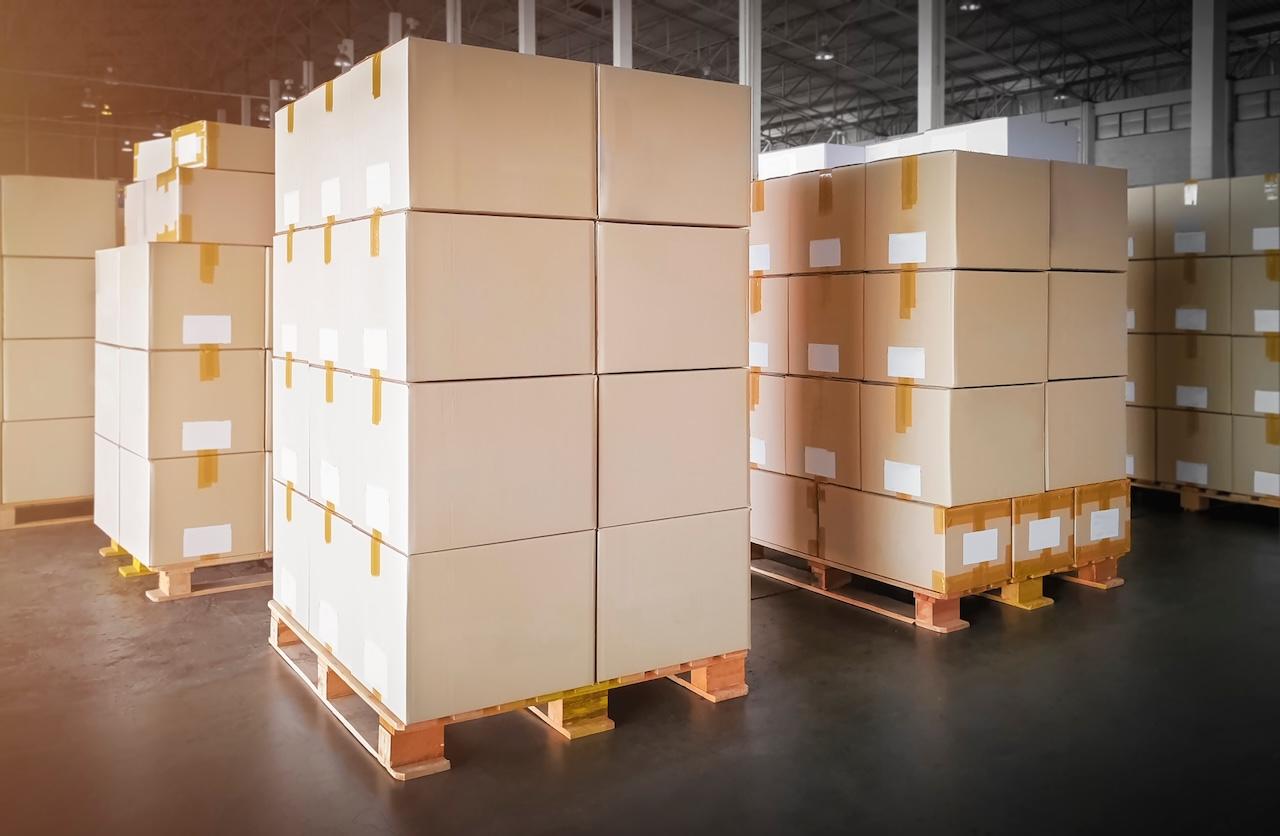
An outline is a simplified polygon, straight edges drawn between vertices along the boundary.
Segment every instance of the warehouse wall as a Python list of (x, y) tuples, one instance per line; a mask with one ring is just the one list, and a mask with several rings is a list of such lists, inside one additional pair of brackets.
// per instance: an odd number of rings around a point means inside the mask
[(64, 133), (51, 133), (34, 131), (28, 136), (19, 128), (6, 127), (0, 128), (0, 174), (22, 174), (92, 178), (132, 179), (132, 155), (121, 151), (122, 141), (114, 137), (97, 137)]
[(1095, 141), (1095, 161), (1098, 165), (1126, 168), (1129, 173), (1128, 179), (1131, 186), (1183, 181), (1190, 177), (1190, 130), (1180, 130), (1152, 134)]

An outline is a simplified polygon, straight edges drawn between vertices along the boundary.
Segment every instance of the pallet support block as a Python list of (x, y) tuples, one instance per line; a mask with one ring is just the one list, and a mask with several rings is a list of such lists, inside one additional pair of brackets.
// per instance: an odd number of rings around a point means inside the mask
[(915, 591), (915, 623), (919, 627), (940, 633), (949, 633), (968, 628), (970, 623), (960, 618), (960, 598), (938, 598)]
[(120, 546), (117, 541), (111, 539), (109, 546), (99, 549), (99, 555), (104, 558), (111, 558), (130, 557), (129, 553)]
[(678, 675), (671, 675), (670, 679), (707, 700), (714, 703), (746, 696), (749, 690), (746, 681), (745, 669), (746, 657), (745, 655), (714, 662), (708, 665), (690, 670), (688, 681)]
[(614, 728), (614, 723), (608, 716), (608, 690), (602, 689), (595, 692), (577, 696), (554, 700), (544, 704), (529, 706), (529, 710), (569, 740), (609, 731)]
[(119, 567), (118, 571), (120, 576), (126, 578), (137, 577), (155, 574), (155, 572), (141, 563), (136, 557), (132, 557), (130, 565)]
[(831, 567), (821, 563), (809, 561), (809, 569), (812, 576), (814, 585), (820, 589), (829, 591), (841, 588), (850, 584), (853, 577), (851, 573)]
[(1183, 510), (1197, 512), (1207, 510), (1210, 504), (1209, 498), (1201, 492), (1191, 488), (1184, 488), (1179, 491), (1180, 505)]
[(436, 721), (397, 731), (390, 729), (380, 721), (378, 726), (377, 757), (380, 764), (400, 780), (438, 773), (450, 769), (450, 763), (444, 756), (444, 722)]
[(1107, 590), (1122, 586), (1125, 580), (1118, 576), (1118, 557), (1111, 557), (1086, 566), (1078, 567), (1073, 574), (1062, 575), (1064, 580), (1097, 589)]
[(997, 591), (984, 593), (986, 597), (1023, 610), (1034, 610), (1053, 605), (1053, 600), (1045, 596), (1043, 590), (1043, 577), (1038, 577), (1014, 582), (1004, 585)]

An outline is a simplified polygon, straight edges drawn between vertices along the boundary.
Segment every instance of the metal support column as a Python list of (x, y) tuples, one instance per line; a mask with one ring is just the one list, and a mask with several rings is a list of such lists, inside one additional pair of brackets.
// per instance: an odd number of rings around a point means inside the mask
[(761, 75), (762, 53), (762, 0), (739, 0), (739, 83), (749, 86), (751, 94), (750, 132), (751, 176), (754, 181), (758, 173), (758, 158), (761, 142)]
[(518, 51), (523, 54), (536, 54), (536, 0), (518, 0)]
[(461, 0), (446, 0), (446, 42), (454, 44), (462, 44), (462, 29)]
[(918, 0), (918, 104), (918, 133), (941, 127), (945, 124), (944, 100), (945, 86), (945, 21), (943, 0)]
[(401, 12), (388, 12), (388, 46), (397, 43), (403, 36), (403, 17)]
[(1096, 116), (1094, 103), (1090, 101), (1082, 101), (1080, 107), (1080, 162), (1092, 165), (1095, 161), (1094, 144), (1096, 132)]
[(1191, 122), (1190, 145), (1190, 175), (1193, 180), (1228, 176), (1226, 57), (1226, 0), (1194, 0), (1192, 12)]
[(612, 0), (613, 42), (613, 66), (628, 68), (633, 67), (633, 43), (632, 6), (631, 0)]
[(282, 103), (281, 98), (282, 82), (277, 79), (269, 79), (269, 126), (274, 127), (274, 120), (276, 112), (280, 109)]
[(252, 102), (248, 95), (240, 95), (240, 109), (241, 113), (240, 120), (240, 124), (247, 126), (252, 125)]
[(296, 95), (302, 95), (314, 89), (315, 85), (315, 74), (314, 61), (305, 59), (302, 63), (302, 78), (300, 90)]

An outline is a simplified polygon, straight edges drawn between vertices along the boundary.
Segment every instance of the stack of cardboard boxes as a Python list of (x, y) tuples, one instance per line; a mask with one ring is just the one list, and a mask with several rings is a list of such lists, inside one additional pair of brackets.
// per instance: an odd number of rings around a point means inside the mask
[(0, 177), (0, 503), (12, 505), (88, 497), (93, 489), (93, 251), (116, 244), (116, 185), (114, 181), (24, 176)]
[[(269, 285), (273, 151), (270, 131), (200, 121), (175, 129), (171, 138), (139, 144), (139, 180), (126, 188), (125, 245), (97, 253), (95, 524), (134, 559), (133, 571), (162, 570), (160, 597), (189, 593), (190, 573), (164, 572), (168, 567), (217, 558), (223, 562), (260, 557), (266, 550), (267, 309)], [(168, 167), (161, 167), (151, 156), (167, 159)], [(156, 142), (164, 153), (150, 154)]]
[(746, 90), (733, 86), (410, 38), (388, 48), (278, 113), (273, 361), (275, 600), (396, 716), (410, 724), (742, 649), (748, 645), (745, 300), (748, 155)]
[(945, 598), (1102, 561), (1128, 551), (1127, 484), (1124, 480), (1124, 171), (1079, 165), (958, 152), (938, 152), (757, 182), (751, 238), (752, 490), (752, 539)]
[(1127, 384), (1130, 474), (1138, 480), (1189, 486), (1254, 498), (1280, 497), (1280, 175), (1274, 174), (1133, 188), (1129, 193), (1129, 380)]

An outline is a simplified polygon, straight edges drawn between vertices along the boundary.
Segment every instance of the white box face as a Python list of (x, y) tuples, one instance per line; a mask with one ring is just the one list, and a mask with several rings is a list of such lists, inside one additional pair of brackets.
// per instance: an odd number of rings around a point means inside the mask
[(362, 454), (353, 465), (355, 485), (355, 504), (352, 510), (352, 518), (358, 528), (370, 533), (377, 530), (388, 545), (404, 554), (411, 554), (409, 517), (410, 513), (410, 392), (408, 384), (385, 382), (381, 383), (381, 415), (379, 424), (372, 424), (373, 384), (372, 379), (358, 376), (352, 380), (353, 393), (345, 411), (350, 441)]
[(151, 565), (152, 559), (151, 552), (150, 499), (151, 487), (150, 468), (147, 460), (123, 448), (119, 453), (119, 535), (116, 539), (123, 548), (145, 565)]
[(134, 154), (134, 180), (139, 181), (153, 177), (169, 169), (173, 164), (173, 139), (167, 136), (136, 142)]
[(99, 251), (95, 257), (95, 340), (118, 345), (119, 338), (120, 295), (120, 276), (122, 253), (121, 247)]
[(94, 441), (94, 524), (111, 539), (119, 541), (120, 523), (120, 507), (119, 490), (120, 466), (119, 449), (114, 443), (96, 435)]
[(119, 415), (119, 445), (145, 458), (149, 453), (150, 383), (149, 352), (133, 349), (122, 349), (118, 351), (119, 371), (118, 401)]
[(324, 525), (320, 509), (295, 491), (291, 502), (287, 501), (285, 485), (272, 481), (272, 512), (273, 598), (287, 608), (304, 629), (311, 630), (309, 581), (310, 577), (310, 537), (314, 530)]
[(319, 301), (334, 298), (321, 296), (317, 282), (323, 259), (323, 230), (299, 230), (292, 235), (292, 260), (289, 259), (288, 235), (277, 235), (273, 240), (271, 288), (272, 298), (272, 354), (278, 358), (290, 353), (295, 361), (317, 362), (315, 308)]
[(119, 345), (142, 349), (150, 347), (152, 306), (151, 291), (151, 252), (149, 243), (119, 248)]
[(298, 362), (292, 362), (291, 387), (286, 387), (285, 360), (272, 358), (272, 420), (271, 433), (273, 478), (282, 483), (293, 482), (294, 488), (305, 496), (310, 494), (309, 420), (310, 406), (310, 388), (316, 381), (308, 367)]
[(407, 213), (381, 217), (379, 224), (379, 256), (370, 257), (371, 222), (365, 219), (335, 225), (333, 232), (333, 262), (340, 267), (338, 297), (341, 316), (338, 324), (344, 367), (365, 374), (376, 368), (385, 379), (407, 380), (407, 345), (406, 322), (408, 310), (406, 230)]
[(337, 371), (332, 372), (332, 402), (326, 402), (326, 369), (311, 366), (307, 371), (309, 379), (306, 396), (310, 405), (308, 412), (309, 496), (321, 505), (332, 502), (337, 513), (350, 517), (363, 500), (356, 489), (358, 481), (354, 464), (363, 453), (353, 442), (346, 417), (347, 411), (352, 405), (353, 390), (351, 374)]
[(146, 217), (145, 213), (147, 182), (135, 182), (125, 185), (124, 190), (124, 204), (123, 208), (124, 220), (124, 238), (122, 243), (127, 245), (146, 242)]
[[(340, 517), (331, 516), (329, 525), (330, 537), (327, 543), (325, 537), (324, 509), (305, 512), (310, 570), (308, 578), (309, 621), (311, 635), (328, 647), (341, 662), (353, 671), (360, 672), (363, 667), (365, 609), (363, 605), (362, 592), (369, 570), (367, 539), (362, 542), (355, 529)], [(295, 509), (301, 498), (294, 496)]]
[[(370, 537), (365, 532), (355, 531), (357, 547), (347, 560), (358, 570), (348, 578), (358, 597), (357, 606), (362, 610), (360, 645), (361, 667), (351, 669), (366, 687), (379, 693), (384, 703), (399, 717), (404, 718), (409, 709), (407, 649), (417, 638), (409, 633), (408, 609), (410, 592), (409, 575), (413, 559), (382, 545), (378, 547), (377, 575), (374, 571)], [(442, 670), (433, 657), (420, 662), (431, 671), (426, 675), (436, 688), (444, 685), (434, 675)]]
[(148, 242), (156, 241), (162, 233), (174, 233), (177, 229), (179, 210), (179, 190), (175, 180), (166, 187), (160, 186), (153, 179), (143, 182), (144, 196), (144, 240)]
[(119, 397), (120, 376), (119, 361), (120, 350), (113, 346), (95, 343), (94, 386), (94, 433), (113, 443), (119, 443), (120, 420)]

